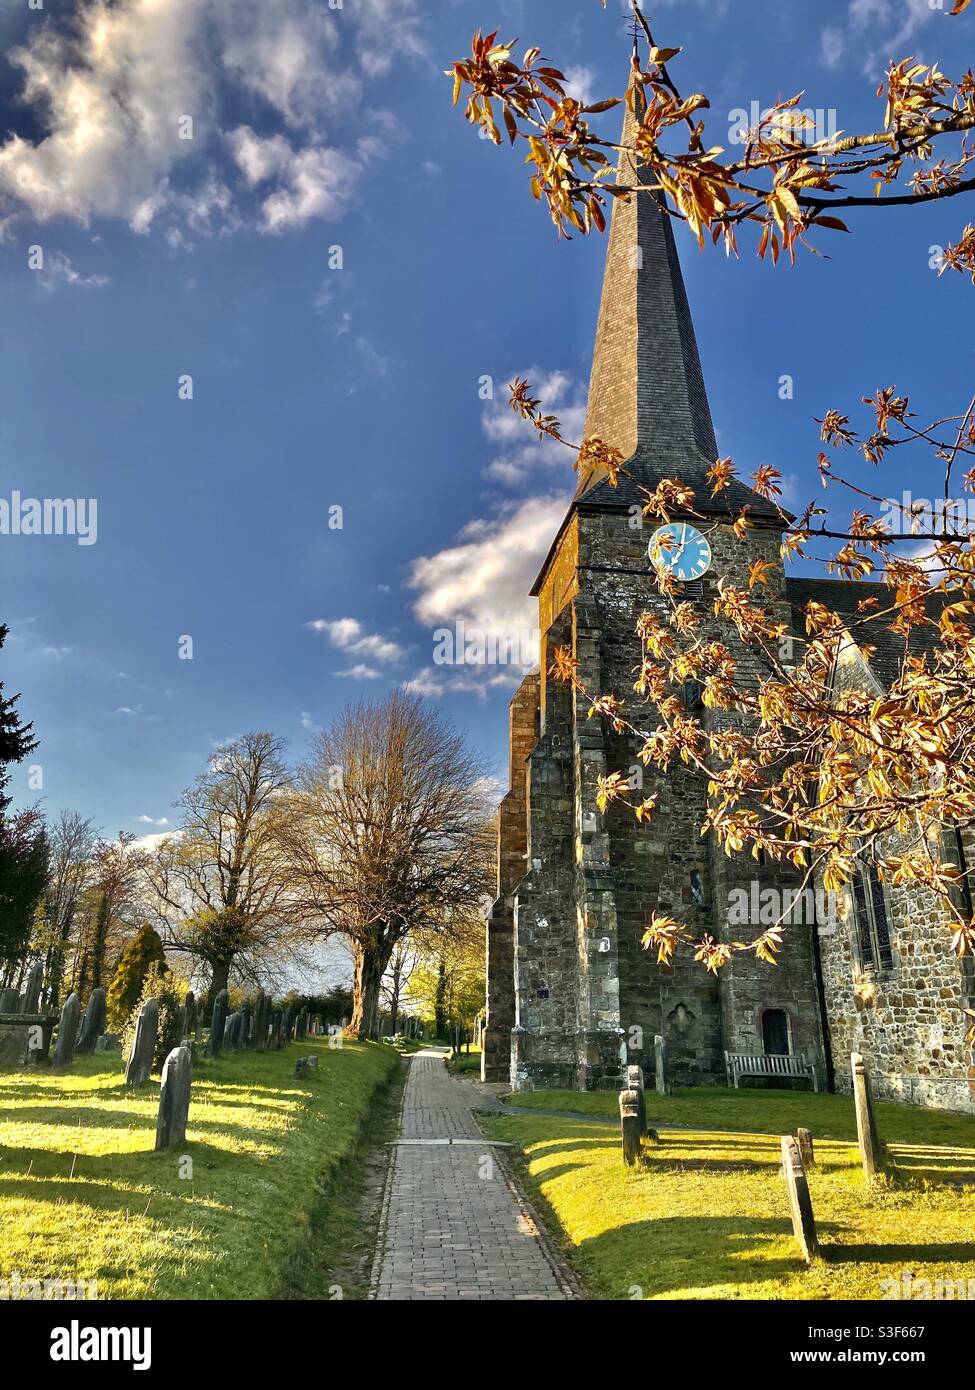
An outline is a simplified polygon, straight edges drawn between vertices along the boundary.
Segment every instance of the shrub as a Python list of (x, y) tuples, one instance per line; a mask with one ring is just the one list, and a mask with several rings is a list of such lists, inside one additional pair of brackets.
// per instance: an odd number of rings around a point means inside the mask
[(146, 973), (141, 994), (125, 1025), (122, 1038), (122, 1054), (126, 1059), (130, 1054), (134, 1039), (137, 1020), (142, 1007), (147, 1000), (156, 998), (159, 1008), (159, 1022), (152, 1070), (159, 1073), (169, 1052), (181, 1043), (183, 1030), (183, 1002), (185, 995), (185, 984), (177, 980), (164, 965), (154, 964)]
[(147, 972), (153, 967), (166, 971), (164, 949), (158, 933), (146, 922), (125, 946), (107, 993), (107, 1003), (109, 1027), (117, 1033), (125, 1030), (142, 995)]

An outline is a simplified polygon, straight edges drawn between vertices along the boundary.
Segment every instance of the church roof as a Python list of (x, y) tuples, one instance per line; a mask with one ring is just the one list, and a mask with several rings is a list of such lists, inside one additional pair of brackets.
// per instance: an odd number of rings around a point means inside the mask
[[(786, 595), (792, 607), (795, 631), (799, 635), (805, 635), (805, 606), (811, 600), (821, 604), (851, 625), (891, 606), (892, 592), (885, 583), (821, 578), (786, 578)], [(869, 660), (870, 669), (884, 686), (888, 688), (899, 672), (905, 649), (904, 637), (893, 632), (884, 620), (873, 620), (861, 629), (853, 628), (851, 635), (857, 645), (873, 647), (875, 651)], [(908, 640), (908, 653), (913, 656), (919, 656), (935, 648), (939, 639), (934, 628), (914, 627)], [(950, 598), (942, 594), (933, 594), (926, 602), (927, 613), (936, 620)], [(861, 613), (858, 606), (871, 597), (879, 603)]]

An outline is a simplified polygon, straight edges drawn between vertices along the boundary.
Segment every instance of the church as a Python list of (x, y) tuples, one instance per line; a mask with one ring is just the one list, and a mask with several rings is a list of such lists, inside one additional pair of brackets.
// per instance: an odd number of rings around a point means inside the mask
[[(639, 653), (636, 618), (660, 604), (648, 549), (655, 523), (643, 521), (638, 483), (650, 489), (671, 477), (690, 485), (709, 524), (706, 542), (687, 524), (681, 598), (700, 605), (704, 631), (733, 644), (711, 615), (719, 576), (746, 587), (750, 562), (770, 562), (767, 601), (798, 636), (805, 632), (804, 607), (811, 598), (850, 618), (876, 584), (786, 577), (779, 552), (783, 520), (772, 505), (739, 481), (712, 499), (705, 474), (719, 456), (698, 348), (670, 219), (650, 195), (614, 202), (592, 366), (585, 434), (621, 448), (628, 473), (615, 489), (598, 470), (579, 478), (576, 493), (531, 592), (539, 604), (539, 671), (524, 678), (510, 704), (510, 787), (499, 808), (497, 897), (487, 924), (487, 999), (481, 1076), (519, 1090), (619, 1088), (627, 1064), (640, 1064), (652, 1086), (658, 1036), (666, 1048), (668, 1085), (728, 1085), (730, 1053), (754, 1059), (787, 1057), (819, 1089), (850, 1090), (850, 1051), (863, 1052), (877, 1096), (975, 1113), (975, 1070), (963, 1009), (975, 1007), (972, 961), (953, 957), (944, 907), (926, 890), (892, 888), (866, 867), (825, 922), (813, 906), (787, 927), (777, 966), (740, 953), (714, 977), (685, 952), (664, 966), (640, 942), (653, 913), (669, 915), (718, 940), (742, 937), (732, 909), (769, 889), (797, 892), (800, 877), (787, 865), (731, 855), (700, 834), (707, 788), (684, 767), (661, 774), (638, 761), (639, 741), (592, 717), (585, 697), (549, 674), (555, 648), (570, 647), (586, 689), (630, 700)], [(834, 677), (880, 691), (896, 665), (896, 645), (879, 642), (869, 661), (850, 638)], [(658, 802), (654, 817), (641, 825), (624, 806), (597, 807), (597, 779), (618, 770)], [(945, 849), (962, 867), (975, 861), (975, 848), (950, 831)], [(737, 645), (740, 678), (759, 678), (755, 655)], [(744, 544), (733, 538), (732, 523), (746, 504), (752, 524)], [(729, 714), (702, 710), (705, 728)], [(634, 118), (628, 113), (622, 144), (624, 161)]]

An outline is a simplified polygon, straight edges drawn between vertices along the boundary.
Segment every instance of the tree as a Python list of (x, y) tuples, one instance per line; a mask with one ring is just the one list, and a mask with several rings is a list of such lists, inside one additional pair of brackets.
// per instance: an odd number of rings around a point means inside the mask
[(0, 975), (5, 985), (15, 978), (25, 961), (38, 907), (43, 895), (47, 872), (48, 848), (45, 824), (39, 811), (32, 807), (0, 822)]
[[(0, 824), (2, 824), (11, 799), (4, 792), (10, 781), (7, 768), (10, 764), (22, 762), (39, 744), (32, 734), (33, 724), (22, 722), (16, 706), (20, 696), (4, 697), (3, 692), (3, 682), (0, 680)], [(0, 649), (4, 644), (9, 632), (8, 625), (0, 624)]]
[(417, 942), (417, 964), (412, 972), (405, 992), (408, 999), (416, 1004), (424, 1017), (433, 1017), (436, 1037), (448, 1037), (451, 1024), (461, 1028), (466, 1034), (483, 1008), (485, 995), (484, 916), (480, 906), (456, 914), (450, 935), (441, 935)]
[(166, 966), (164, 948), (160, 937), (150, 924), (144, 922), (133, 938), (128, 941), (123, 950), (107, 993), (107, 1004), (109, 1024), (114, 1031), (119, 1031), (130, 1017), (142, 994), (144, 982), (151, 969), (165, 970)]
[(144, 852), (135, 846), (136, 836), (121, 831), (116, 841), (99, 840), (94, 846), (91, 856), (89, 887), (84, 899), (86, 921), (80, 936), (74, 971), (74, 986), (84, 1002), (92, 989), (104, 987), (108, 979), (117, 943), (131, 922), (132, 914), (138, 907), (147, 858)]
[[(815, 601), (805, 605), (806, 635), (795, 640), (773, 602), (761, 602), (771, 566), (760, 560), (751, 565), (747, 589), (722, 579), (714, 609), (730, 640), (716, 640), (675, 584), (666, 553), (653, 554), (659, 603), (638, 620), (639, 672), (632, 692), (586, 690), (570, 649), (556, 649), (551, 670), (589, 700), (591, 715), (640, 740), (641, 761), (663, 772), (684, 764), (709, 785), (705, 824), (729, 854), (745, 850), (789, 863), (830, 890), (848, 883), (867, 859), (889, 883), (922, 883), (941, 903), (958, 955), (975, 948), (975, 922), (963, 891), (967, 872), (942, 850), (943, 832), (975, 828), (975, 568), (970, 508), (952, 501), (952, 483), (975, 493), (975, 398), (944, 418), (925, 420), (893, 386), (864, 396), (869, 421), (859, 431), (839, 409), (823, 412), (818, 470), (823, 486), (852, 499), (850, 512), (814, 501), (794, 516), (782, 509), (779, 471), (765, 465), (751, 476), (752, 489), (779, 510), (783, 561), (802, 559), (851, 582), (875, 579), (852, 620)], [(562, 74), (530, 48), (519, 66), (509, 45), (476, 35), (470, 58), (454, 64), (455, 101), (469, 88), (466, 117), (500, 143), (494, 109), (499, 108), (512, 145), (525, 140), (534, 196), (546, 202), (560, 233), (604, 231), (607, 201), (653, 197), (704, 246), (707, 237), (736, 253), (739, 229), (758, 228), (758, 254), (792, 262), (812, 231), (848, 231), (835, 209), (858, 209), (864, 217), (973, 192), (975, 85), (971, 71), (955, 81), (910, 58), (890, 63), (880, 95), (887, 99), (881, 129), (836, 140), (810, 140), (798, 97), (779, 103), (748, 136), (740, 160), (709, 146), (701, 114), (709, 105), (705, 94), (682, 97), (669, 68), (681, 49), (658, 47), (639, 5), (633, 7), (646, 51), (635, 50), (623, 144), (597, 138), (587, 118), (623, 103), (620, 97), (583, 106), (566, 96)], [(750, 943), (698, 939), (673, 917), (654, 917), (643, 939), (665, 962), (682, 945), (714, 972), (741, 950), (772, 962), (782, 942), (784, 915)], [(600, 469), (614, 487), (629, 471), (614, 440), (569, 441), (524, 380), (512, 383), (511, 406), (543, 436), (569, 445), (579, 470)], [(876, 474), (891, 453), (921, 452), (919, 466), (943, 493), (943, 506), (903, 516), (900, 500), (886, 496)], [(714, 527), (691, 488), (667, 478), (653, 491), (641, 487), (644, 515), (661, 524), (675, 515)], [(834, 678), (847, 644), (892, 655), (893, 668), (883, 693)], [(599, 804), (623, 804), (642, 820), (653, 819), (656, 799), (634, 796), (622, 771), (599, 778)], [(975, 228), (969, 223), (942, 255), (940, 269), (975, 274)], [(717, 459), (708, 476), (712, 499), (737, 477), (732, 459)], [(679, 692), (691, 680), (703, 694), (703, 715), (688, 709)], [(720, 728), (711, 711), (744, 715), (745, 729)], [(762, 666), (757, 681), (740, 673), (736, 650)], [(746, 510), (734, 523), (734, 537), (743, 542), (751, 529)], [(909, 192), (886, 191), (909, 175)], [(957, 0), (951, 15), (960, 16), (971, 0)], [(671, 137), (686, 131), (686, 151)]]
[(155, 907), (165, 928), (168, 947), (206, 966), (212, 994), (229, 987), (232, 971), (248, 979), (276, 953), (288, 948), (293, 917), (286, 871), (273, 825), (290, 779), (284, 760), (285, 744), (268, 732), (246, 734), (216, 749), (204, 771), (180, 799), (182, 814), (179, 831), (161, 841), (147, 871)]
[(91, 819), (74, 812), (63, 811), (57, 820), (49, 829), (50, 856), (45, 901), (50, 936), (45, 959), (45, 975), (49, 983), (51, 1008), (56, 1009), (59, 1004), (68, 951), (78, 911), (91, 874), (96, 841)]
[(450, 936), (454, 914), (479, 901), (489, 882), (491, 843), (481, 770), (460, 736), (417, 698), (397, 691), (382, 700), (350, 706), (315, 739), (278, 824), (293, 890), (313, 933), (326, 936), (337, 931), (348, 938), (354, 955), (353, 1013), (350, 1027), (360, 1039), (377, 1035), (381, 983), (397, 946), (418, 930)]

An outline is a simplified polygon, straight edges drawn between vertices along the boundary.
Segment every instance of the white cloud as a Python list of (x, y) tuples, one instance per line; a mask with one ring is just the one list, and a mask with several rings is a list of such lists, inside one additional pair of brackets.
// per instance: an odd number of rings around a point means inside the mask
[(823, 62), (828, 68), (832, 69), (838, 66), (844, 55), (846, 45), (842, 30), (833, 26), (827, 26), (821, 33), (821, 57)]
[(138, 823), (162, 827), (167, 827), (171, 824), (167, 817), (155, 818), (145, 814), (141, 814), (136, 818)]
[[(486, 475), (506, 485), (517, 485), (539, 470), (557, 469), (567, 478), (571, 477), (575, 454), (564, 445), (539, 436), (532, 426), (515, 414), (508, 404), (508, 389), (496, 387), (496, 399), (485, 403), (482, 418), (482, 427), (488, 439), (499, 447), (499, 451), (487, 466)], [(586, 391), (565, 372), (533, 369), (516, 374), (528, 380), (532, 396), (539, 400), (541, 413), (555, 415), (560, 419), (563, 436), (574, 444), (580, 443), (583, 435), (586, 407)]]
[[(325, 122), (361, 107), (364, 76), (386, 71), (394, 55), (419, 52), (415, 0), (358, 0), (339, 17), (314, 0), (79, 0), (71, 14), (34, 26), (27, 42), (7, 55), (21, 75), (20, 97), (32, 116), (32, 134), (9, 134), (0, 146), (0, 225), (18, 212), (42, 221), (65, 217), (87, 224), (94, 217), (120, 218), (142, 234), (164, 217), (204, 232), (238, 225), (231, 194), (215, 169), (221, 112), (229, 101), (238, 112), (245, 102), (252, 127), (269, 117), (287, 127), (290, 137), (268, 136), (266, 150), (253, 154), (280, 183), (262, 202), (263, 226), (273, 232), (318, 217), (342, 216), (352, 195), (353, 177), (387, 149), (390, 118), (370, 117), (378, 132), (363, 134), (347, 152), (324, 137)], [(192, 117), (192, 139), (181, 138), (180, 122)], [(257, 182), (253, 160), (247, 179)]]
[(514, 689), (521, 681), (524, 674), (522, 670), (469, 667), (454, 668), (440, 667), (425, 667), (403, 683), (403, 690), (429, 698), (440, 698), (448, 694), (470, 694), (481, 700), (486, 700), (489, 692), (501, 688)]
[(45, 255), (43, 269), (38, 272), (40, 282), (45, 289), (53, 289), (56, 282), (60, 281), (73, 286), (84, 288), (93, 288), (102, 287), (110, 283), (109, 277), (97, 275), (86, 276), (76, 270), (70, 259), (59, 251)]
[(312, 219), (337, 220), (346, 213), (356, 193), (362, 169), (361, 163), (335, 148), (309, 146), (296, 152), (282, 135), (261, 138), (247, 125), (232, 131), (227, 140), (233, 157), (249, 186), (254, 188), (272, 179), (278, 184), (262, 203), (262, 225), (266, 231), (279, 232), (302, 226)]
[(567, 94), (584, 105), (588, 105), (592, 103), (595, 97), (594, 85), (596, 80), (596, 74), (593, 69), (580, 65), (567, 68), (565, 75), (566, 80), (565, 87)]
[[(306, 625), (314, 631), (326, 635), (333, 646), (353, 657), (363, 658), (363, 662), (396, 663), (405, 655), (405, 649), (398, 643), (379, 634), (366, 632), (359, 621), (351, 617), (333, 620), (317, 619)], [(352, 673), (363, 675), (366, 669), (365, 664), (352, 668)], [(341, 672), (346, 675), (351, 672)]]
[(381, 670), (364, 663), (359, 663), (350, 668), (336, 672), (337, 678), (345, 678), (361, 680), (372, 680), (380, 678), (383, 674)]

